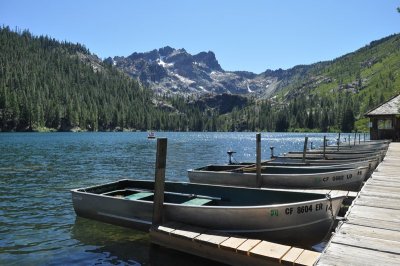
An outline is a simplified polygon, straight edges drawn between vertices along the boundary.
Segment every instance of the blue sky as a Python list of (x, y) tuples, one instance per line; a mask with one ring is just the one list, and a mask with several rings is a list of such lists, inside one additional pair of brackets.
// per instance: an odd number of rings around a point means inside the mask
[(332, 59), (358, 49), (373, 41), (389, 35), (400, 32), (400, 14), (395, 10), (400, 4), (400, 0), (304, 0), (300, 1), (278, 0), (241, 1), (229, 0), (166, 0), (162, 1), (148, 0), (144, 1), (124, 0), (105, 1), (101, 0), (69, 0), (65, 1), (49, 0), (0, 0), (0, 24), (14, 28), (27, 29), (36, 35), (47, 35), (62, 41), (78, 42), (85, 45), (92, 52), (103, 58), (111, 56), (127, 56), (134, 52), (144, 52), (163, 47), (168, 45), (175, 48), (183, 48), (193, 54), (203, 51), (213, 51), (224, 70), (245, 70), (259, 73), (269, 69), (288, 68), (301, 64), (308, 64)]

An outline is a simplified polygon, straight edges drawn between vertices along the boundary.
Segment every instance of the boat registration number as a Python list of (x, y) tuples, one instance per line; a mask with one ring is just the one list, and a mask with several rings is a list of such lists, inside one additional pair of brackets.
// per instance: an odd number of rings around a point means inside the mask
[[(312, 204), (295, 207), (291, 207), (285, 208), (284, 213), (285, 215), (302, 214), (313, 212), (315, 212), (323, 210), (327, 211), (331, 209), (332, 208), (328, 205), (325, 205), (325, 209), (323, 203), (319, 203), (315, 204)], [(279, 216), (279, 211), (278, 209), (274, 209), (270, 211), (270, 216)]]

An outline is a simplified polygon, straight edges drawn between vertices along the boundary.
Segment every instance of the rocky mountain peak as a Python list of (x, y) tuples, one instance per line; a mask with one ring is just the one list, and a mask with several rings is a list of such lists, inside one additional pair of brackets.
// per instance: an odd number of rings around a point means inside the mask
[(197, 62), (205, 64), (209, 69), (217, 71), (223, 71), (216, 58), (214, 53), (211, 51), (207, 51), (209, 52), (201, 52), (193, 56), (194, 60)]
[(164, 57), (168, 56), (174, 52), (175, 50), (175, 49), (169, 46), (165, 46), (167, 47), (160, 48), (158, 51), (159, 55)]
[(272, 93), (275, 89), (276, 79), (271, 79), (263, 75), (259, 75), (249, 72), (234, 72), (224, 71), (220, 65), (213, 51), (202, 52), (192, 55), (182, 48), (176, 49), (166, 45), (165, 47), (142, 53), (135, 52), (127, 57), (117, 57), (105, 59), (107, 62), (111, 63), (133, 77), (138, 79), (143, 83), (147, 85), (157, 93), (164, 94), (198, 95), (198, 96), (210, 94), (255, 94), (259, 96)]

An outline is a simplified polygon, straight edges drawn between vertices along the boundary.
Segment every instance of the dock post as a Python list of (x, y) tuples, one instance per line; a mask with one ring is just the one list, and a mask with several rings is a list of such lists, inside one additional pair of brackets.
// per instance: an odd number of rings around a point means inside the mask
[(166, 165), (167, 145), (167, 138), (157, 138), (157, 151), (155, 169), (155, 177), (153, 211), (152, 224), (157, 225), (162, 224), (163, 220), (163, 208), (164, 198), (165, 176)]
[(361, 133), (359, 133), (359, 145), (361, 142)]
[(354, 147), (356, 145), (357, 133), (355, 131), (354, 142)]
[(349, 146), (351, 146), (351, 135), (348, 135)]
[(262, 185), (261, 168), (261, 133), (257, 133), (256, 136), (256, 177), (257, 187), (261, 187)]
[(308, 141), (308, 137), (306, 136), (305, 138), (303, 152), (302, 162), (304, 163), (305, 161), (307, 146)]
[(340, 140), (340, 132), (339, 132), (337, 144), (337, 149), (339, 152)]
[(324, 136), (323, 141), (323, 158), (326, 159), (326, 143), (327, 139), (326, 141), (326, 136)]

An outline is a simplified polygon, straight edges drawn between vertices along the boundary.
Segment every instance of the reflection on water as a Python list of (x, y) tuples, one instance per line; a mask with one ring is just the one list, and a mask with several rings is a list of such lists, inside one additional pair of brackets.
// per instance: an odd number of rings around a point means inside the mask
[(87, 261), (94, 264), (101, 263), (119, 264), (140, 265), (140, 262), (145, 262), (149, 261), (149, 245), (148, 234), (130, 229), (111, 225), (104, 223), (89, 220), (84, 218), (77, 217), (71, 231), (71, 238), (77, 240), (79, 244), (85, 246), (83, 253), (88, 256)]
[[(125, 132), (121, 133), (0, 133), (0, 265), (49, 265), (72, 264), (91, 265), (95, 264), (138, 265), (183, 265), (187, 264), (198, 265), (211, 264), (199, 258), (162, 248), (156, 249), (150, 245), (147, 234), (129, 229), (76, 217), (72, 205), (69, 189), (110, 182), (123, 178), (154, 179), (156, 141), (147, 139), (147, 132), (134, 133)], [(227, 163), (226, 151), (232, 149), (236, 151), (236, 161), (255, 161), (255, 133), (170, 133), (158, 132), (157, 137), (168, 137), (167, 166), (166, 179), (173, 181), (188, 181), (186, 170), (214, 163)], [(262, 133), (262, 149), (263, 159), (268, 159), (270, 155), (270, 146), (275, 146), (275, 155), (290, 150), (302, 150), (305, 134), (273, 133)], [(322, 143), (323, 134), (307, 134), (316, 147)], [(331, 133), (327, 138), (334, 140), (337, 136)]]
[(205, 259), (153, 245), (149, 241), (149, 234), (143, 232), (89, 220), (81, 217), (77, 217), (71, 231), (71, 237), (77, 240), (86, 247), (84, 253), (91, 253), (95, 255), (96, 259), (88, 258), (89, 264), (100, 264), (129, 265), (174, 265), (186, 265), (190, 260), (190, 264), (195, 266), (206, 265), (217, 266), (222, 264), (215, 263)]

